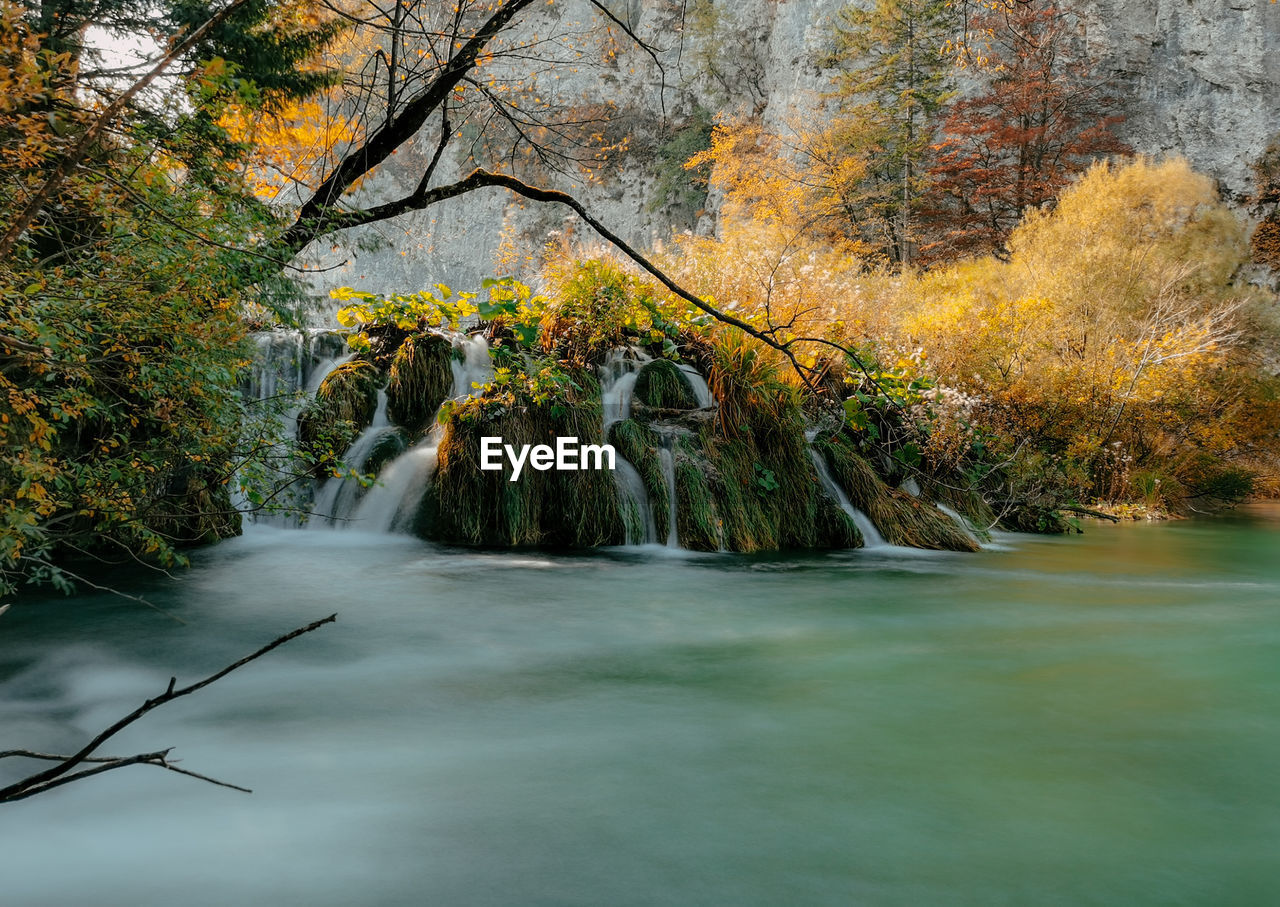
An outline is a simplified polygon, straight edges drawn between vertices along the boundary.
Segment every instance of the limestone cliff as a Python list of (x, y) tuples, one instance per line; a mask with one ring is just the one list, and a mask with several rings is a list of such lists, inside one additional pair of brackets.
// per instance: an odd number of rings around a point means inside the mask
[[(683, 4), (669, 0), (619, 0), (610, 7), (641, 34), (659, 35), (661, 68), (642, 52), (622, 53), (608, 69), (586, 67), (563, 76), (560, 92), (614, 105), (627, 117), (632, 149), (601, 185), (574, 187), (620, 234), (644, 247), (659, 243), (675, 229), (712, 229), (717, 199), (707, 199), (701, 219), (685, 205), (654, 206), (659, 176), (654, 165), (664, 146), (701, 111), (751, 112), (776, 123), (798, 110), (811, 110), (830, 77), (818, 64), (831, 19), (843, 0), (728, 0)], [(1269, 0), (1087, 0), (1080, 8), (1086, 24), (1084, 39), (1126, 107), (1122, 135), (1139, 152), (1185, 154), (1197, 168), (1217, 178), (1225, 196), (1242, 205), (1252, 188), (1249, 166), (1280, 128), (1280, 4)], [(349, 260), (350, 264), (325, 272), (316, 283), (323, 288), (346, 283), (377, 291), (406, 290), (440, 281), (464, 287), (493, 272), (503, 230), (521, 246), (536, 247), (565, 222), (561, 210), (529, 210), (496, 191), (471, 196), (377, 227), (358, 237), (346, 236), (314, 253), (324, 265)], [(400, 156), (367, 185), (365, 201), (377, 201), (414, 182), (431, 149)], [(577, 0), (564, 0), (541, 11), (527, 27), (533, 32), (568, 14)], [(358, 251), (374, 237), (382, 248)], [(454, 174), (467, 165), (452, 161)], [(676, 12), (685, 9), (683, 29)]]

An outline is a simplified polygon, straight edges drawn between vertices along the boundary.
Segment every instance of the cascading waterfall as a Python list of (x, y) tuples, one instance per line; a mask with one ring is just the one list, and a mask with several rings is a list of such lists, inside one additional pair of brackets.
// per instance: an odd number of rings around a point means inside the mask
[(846, 494), (831, 474), (825, 459), (817, 449), (810, 447), (810, 455), (824, 488), (856, 525), (863, 537), (864, 547), (868, 548), (885, 547), (887, 543), (869, 517), (849, 500)]
[(714, 398), (707, 382), (700, 372), (688, 364), (681, 363), (677, 366), (685, 375), (691, 386), (699, 409), (709, 409), (714, 408), (715, 404)]
[(654, 426), (661, 441), (658, 453), (664, 476), (668, 502), (668, 534), (665, 546), (675, 549), (680, 548), (678, 529), (678, 512), (673, 444), (675, 433), (660, 426)]
[(970, 523), (962, 514), (946, 505), (937, 502), (935, 506), (943, 513), (952, 519), (963, 532), (977, 545), (981, 548), (982, 542), (974, 528)]
[[(327, 481), (318, 489), (312, 509), (313, 525), (333, 525), (335, 514), (350, 512), (363, 489), (358, 482), (345, 479), (332, 479)], [(385, 390), (379, 389), (377, 407), (371, 423), (350, 446), (343, 456), (343, 462), (353, 469), (362, 470), (379, 442), (388, 435), (396, 431), (389, 421), (387, 414), (387, 396)]]
[[(610, 427), (615, 423), (629, 418), (633, 393), (639, 369), (650, 358), (641, 351), (624, 349), (612, 350), (601, 367), (602, 427), (602, 440), (607, 443)], [(626, 527), (626, 544), (657, 544), (656, 526), (643, 480), (633, 464), (617, 453), (615, 464), (614, 478), (624, 507), (637, 514), (638, 520), (624, 519)]]
[(675, 485), (674, 457), (671, 449), (664, 441), (664, 445), (659, 450), (659, 455), (667, 488), (668, 502), (668, 536), (666, 542), (667, 547), (674, 548), (680, 548), (677, 524), (677, 499)]
[[(330, 521), (339, 526), (377, 532), (401, 531), (410, 528), (424, 492), (437, 466), (439, 446), (444, 436), (444, 427), (433, 419), (432, 428), (421, 442), (387, 464), (379, 475), (377, 483), (362, 496), (354, 489), (347, 500), (339, 490), (332, 493), (335, 504)], [(453, 381), (451, 399), (458, 400), (473, 396), (493, 375), (487, 342), (482, 336), (468, 337), (459, 335), (452, 338), (454, 348), (458, 353), (451, 362)], [(353, 444), (343, 458), (351, 466), (360, 453), (357, 449), (373, 430), (372, 424)], [(330, 479), (321, 490), (321, 496), (329, 495), (328, 486), (335, 484), (357, 484), (354, 479)], [(367, 440), (368, 448), (363, 455), (367, 459), (378, 439)]]
[[(653, 358), (640, 349), (632, 347), (612, 350), (600, 368), (603, 419), (602, 436), (607, 443), (611, 425), (630, 417), (633, 394), (639, 372)], [(624, 507), (633, 509), (642, 516), (643, 537), (638, 537), (633, 528), (631, 520), (627, 520), (627, 544), (657, 544), (656, 525), (644, 483), (636, 467), (618, 454), (614, 476)], [(668, 491), (668, 535), (665, 544), (673, 548), (679, 548), (678, 532), (676, 526), (677, 504), (675, 492), (674, 454), (671, 445), (671, 433), (655, 426), (664, 441), (659, 453)], [(692, 366), (682, 363), (676, 365), (689, 381), (698, 409), (714, 408), (715, 402), (706, 379)]]
[(251, 335), (255, 349), (252, 364), (244, 389), (247, 398), (259, 401), (271, 400), (281, 393), (290, 394), (300, 389), (305, 381), (305, 335), (300, 331), (268, 331)]
[(431, 429), (423, 441), (388, 464), (379, 475), (377, 484), (365, 495), (349, 519), (339, 524), (345, 527), (376, 532), (388, 532), (408, 529), (438, 463), (438, 448), (444, 436), (444, 427), (437, 423)]
[(327, 329), (284, 330), (258, 332), (252, 335), (255, 350), (252, 365), (242, 387), (246, 397), (260, 402), (297, 394), (305, 390), (308, 396), (313, 395), (323, 378), (340, 362), (350, 358), (350, 353), (343, 358), (340, 353), (344, 343), (335, 333)]
[[(252, 335), (255, 353), (251, 368), (241, 390), (245, 397), (265, 407), (271, 406), (279, 419), (278, 436), (275, 442), (281, 463), (288, 459), (285, 439), (296, 437), (298, 419), (305, 405), (315, 394), (324, 378), (337, 366), (351, 358), (351, 354), (339, 355), (346, 342), (330, 329), (316, 328), (302, 330), (261, 332)], [(297, 527), (299, 518), (278, 513), (255, 512), (237, 482), (233, 482), (232, 503), (248, 520)], [(304, 493), (291, 488), (276, 499), (280, 505), (297, 510), (303, 510), (306, 502), (299, 497)], [(276, 476), (282, 483), (287, 478), (282, 471)]]

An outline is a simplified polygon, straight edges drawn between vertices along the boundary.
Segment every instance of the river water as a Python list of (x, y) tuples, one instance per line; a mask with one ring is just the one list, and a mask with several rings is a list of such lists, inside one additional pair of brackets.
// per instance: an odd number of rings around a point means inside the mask
[(119, 577), (119, 582), (187, 621), (184, 626), (133, 603), (96, 597), (21, 604), (0, 620), (0, 747), (72, 748), (145, 697), (228, 663), (285, 630), (336, 611), (340, 619), (197, 694), (151, 713), (109, 748), (117, 754), (172, 746), (187, 767), (256, 789), (248, 796), (147, 767), (129, 768), (0, 809), (0, 904), (26, 905), (947, 904), (1280, 904), (1280, 508), (1255, 508), (1227, 520), (1095, 527), (1074, 538), (1007, 537), (979, 555), (878, 551), (784, 558), (675, 554), (656, 549), (577, 556), (446, 551), (406, 537), (262, 529), (198, 555), (194, 568), (176, 577)]

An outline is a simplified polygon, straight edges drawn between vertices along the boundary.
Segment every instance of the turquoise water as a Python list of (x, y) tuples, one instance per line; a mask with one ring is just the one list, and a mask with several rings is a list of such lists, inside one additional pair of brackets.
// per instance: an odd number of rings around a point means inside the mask
[(860, 552), (799, 558), (673, 557), (659, 550), (578, 556), (448, 552), (408, 538), (262, 529), (205, 553), (181, 576), (118, 578), (187, 625), (128, 602), (100, 598), (20, 604), (0, 620), (0, 747), (71, 748), (177, 676), (181, 683), (233, 660), (283, 631), (336, 610), (340, 619), (195, 696), (152, 713), (109, 748), (121, 753), (173, 746), (186, 767), (256, 789), (251, 797), (145, 767), (130, 768), (0, 809), (0, 903), (7, 905), (446, 904), (1280, 904), (1280, 508), (1256, 508), (1227, 520), (1095, 527), (1076, 538), (1009, 537), (980, 555)]

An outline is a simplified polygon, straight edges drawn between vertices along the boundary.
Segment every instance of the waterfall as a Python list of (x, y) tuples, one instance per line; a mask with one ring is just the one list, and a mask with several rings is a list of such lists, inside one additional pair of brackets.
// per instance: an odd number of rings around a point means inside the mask
[(810, 455), (824, 488), (840, 507), (853, 521), (863, 536), (864, 547), (869, 548), (884, 547), (887, 543), (867, 515), (851, 503), (846, 494), (831, 474), (825, 459), (817, 449), (810, 447)]
[(335, 332), (326, 329), (264, 331), (250, 335), (255, 348), (252, 364), (240, 387), (246, 400), (257, 402), (262, 418), (277, 420), (271, 454), (263, 459), (273, 499), (286, 512), (255, 511), (238, 480), (233, 483), (232, 497), (234, 505), (248, 520), (294, 527), (300, 522), (296, 514), (306, 509), (309, 490), (294, 483), (283, 464), (289, 460), (289, 442), (296, 436), (298, 419), (303, 408), (332, 369), (352, 357), (339, 355), (346, 343)]
[[(615, 423), (629, 418), (633, 393), (639, 369), (650, 358), (640, 350), (616, 349), (610, 352), (600, 369), (602, 406), (602, 442), (608, 443), (609, 428)], [(619, 493), (619, 501), (625, 510), (629, 509), (637, 513), (643, 536), (637, 537), (633, 521), (624, 516), (626, 531), (626, 544), (653, 544), (657, 542), (656, 526), (644, 482), (634, 466), (618, 452), (613, 477)]]
[[(317, 497), (317, 513), (323, 498), (334, 502), (329, 521), (341, 526), (379, 532), (400, 531), (409, 529), (438, 462), (438, 450), (445, 433), (442, 425), (433, 419), (432, 428), (422, 441), (386, 465), (379, 474), (377, 483), (361, 496), (356, 488), (346, 495), (340, 487), (330, 493), (328, 485), (359, 484), (353, 478), (330, 479)], [(482, 336), (468, 337), (459, 335), (452, 338), (455, 354), (451, 362), (453, 381), (451, 399), (458, 400), (474, 396), (493, 376), (487, 341)], [(381, 436), (392, 429), (386, 423), (384, 394), (378, 402), (383, 425), (378, 429), (379, 416), (375, 415), (374, 423), (354, 442), (342, 459), (349, 465), (357, 467), (362, 445), (367, 445), (362, 455), (366, 460)]]
[(305, 335), (300, 331), (266, 331), (253, 334), (254, 354), (252, 364), (243, 388), (247, 398), (259, 401), (270, 400), (281, 394), (290, 394), (300, 389), (305, 382)]
[(308, 398), (314, 397), (326, 377), (336, 368), (352, 360), (354, 356), (351, 352), (340, 356), (325, 358), (319, 361), (305, 382), (305, 391)]
[(248, 399), (264, 401), (300, 393), (305, 390), (309, 396), (314, 393), (323, 379), (335, 366), (352, 357), (339, 355), (344, 342), (332, 331), (320, 329), (305, 330), (277, 330), (258, 332), (250, 335), (255, 348), (252, 364), (242, 385), (242, 390)]
[(679, 543), (677, 523), (677, 506), (676, 483), (673, 452), (670, 446), (670, 437), (663, 434), (663, 445), (658, 451), (666, 482), (668, 502), (668, 536), (666, 542), (667, 547), (675, 549), (680, 547)]
[(616, 459), (614, 479), (622, 496), (622, 504), (637, 515), (638, 526), (624, 515), (624, 521), (626, 525), (626, 545), (645, 544), (656, 544), (657, 540), (656, 524), (642, 477), (633, 465), (619, 454)]
[(462, 353), (461, 361), (455, 356), (451, 363), (454, 382), (452, 393), (453, 399), (464, 399), (475, 395), (478, 389), (475, 385), (483, 386), (493, 378), (493, 371), (488, 344), (483, 336), (468, 337), (459, 335), (452, 338), (455, 351), (459, 349)]
[(692, 388), (698, 407), (702, 409), (714, 408), (715, 402), (706, 379), (694, 368), (688, 364), (680, 363), (677, 367), (684, 373)]
[(356, 509), (348, 525), (352, 528), (377, 532), (388, 532), (411, 529), (411, 523), (438, 463), (438, 448), (444, 437), (444, 427), (436, 422), (422, 442), (388, 464), (378, 476), (378, 484), (369, 490)]
[[(363, 490), (359, 482), (341, 478), (327, 480), (319, 489), (312, 507), (314, 524), (332, 524), (336, 514), (349, 512)], [(360, 434), (343, 455), (343, 463), (354, 469), (361, 471), (380, 440), (397, 430), (390, 424), (387, 414), (387, 396), (385, 390), (379, 390), (377, 407), (371, 424)]]
[(957, 511), (950, 507), (941, 503), (936, 503), (935, 506), (943, 513), (952, 519), (963, 532), (977, 545), (981, 547), (982, 543), (977, 533), (967, 519)]

